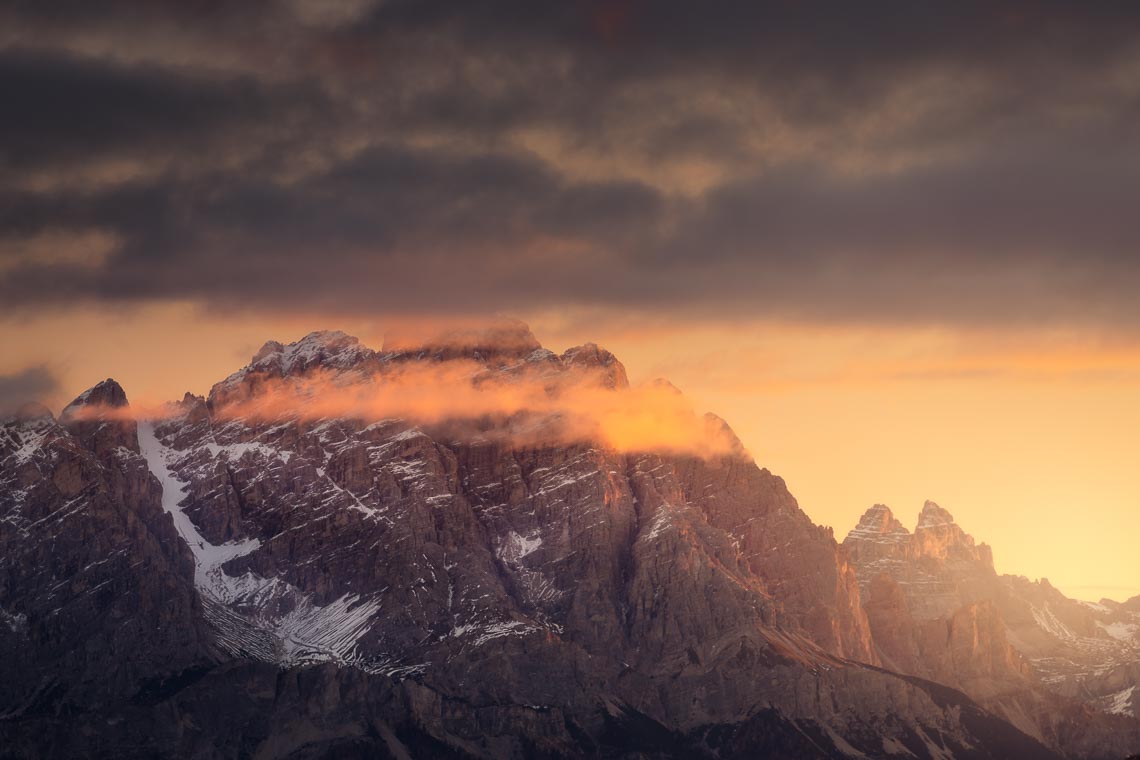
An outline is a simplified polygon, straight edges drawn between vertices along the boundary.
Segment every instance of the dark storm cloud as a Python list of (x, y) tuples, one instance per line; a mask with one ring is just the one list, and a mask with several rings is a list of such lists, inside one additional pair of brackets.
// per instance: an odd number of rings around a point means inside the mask
[(237, 110), (244, 118), (264, 118), (267, 114), (255, 86), (184, 82), (151, 70), (116, 67), (77, 58), (20, 50), (0, 51), (0, 100), (4, 103), (5, 117), (0, 123), (1, 162), (9, 170), (36, 166), (148, 143), (167, 148), (201, 134), (212, 132), (234, 118)]
[(438, 306), (437, 298), (474, 308), (482, 299), (506, 295), (493, 280), (536, 270), (525, 254), (537, 235), (589, 245), (620, 242), (629, 229), (646, 229), (656, 223), (663, 202), (654, 190), (631, 182), (567, 183), (538, 161), (510, 156), (451, 156), (435, 151), (377, 147), (289, 187), (255, 178), (170, 185), (160, 182), (126, 186), (95, 194), (52, 194), (9, 204), (0, 221), (16, 226), (21, 219), (45, 226), (67, 222), (77, 230), (103, 223), (128, 234), (111, 267), (71, 271), (33, 266), (12, 273), (1, 292), (9, 302), (35, 303), (48, 292), (71, 298), (90, 292), (107, 299), (189, 295), (234, 301), (294, 298), (328, 287), (330, 300), (365, 308), (377, 305), (377, 292), (397, 297), (400, 307), (415, 307), (424, 294), (403, 287), (406, 279), (419, 279), (431, 296), (424, 306)]
[(118, 243), (101, 267), (13, 257), (0, 270), (3, 301), (23, 310), (58, 301), (181, 298), (258, 306), (372, 310), (479, 310), (577, 304), (814, 319), (1138, 321), (1133, 289), (1140, 281), (1140, 229), (1132, 221), (1140, 178), (1140, 16), (1131, 4), (893, 2), (876, 8), (789, 3), (507, 2), (292, 2), (209, 2), (16, 5), (0, 13), (0, 93), (7, 110), (0, 127), (0, 249), (44, 233), (102, 231)]
[(39, 366), (24, 369), (15, 373), (0, 375), (0, 414), (7, 414), (18, 410), (26, 404), (38, 402), (59, 390), (59, 382), (53, 373), (45, 367)]
[(209, 152), (224, 160), (232, 160), (235, 151), (242, 157), (262, 155), (268, 147), (295, 137), (280, 131), (284, 127), (299, 129), (309, 127), (329, 105), (310, 85), (298, 84), (287, 93), (274, 85), (262, 83), (249, 76), (220, 76), (172, 68), (128, 64), (77, 56), (64, 52), (11, 48), (0, 51), (0, 100), (4, 105), (4, 117), (0, 122), (0, 168), (18, 183), (21, 171), (30, 175), (103, 161), (133, 159), (159, 167), (209, 165)]

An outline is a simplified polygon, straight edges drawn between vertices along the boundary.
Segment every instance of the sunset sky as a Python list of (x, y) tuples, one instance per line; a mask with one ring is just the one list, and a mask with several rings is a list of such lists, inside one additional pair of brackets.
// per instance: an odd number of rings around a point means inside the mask
[(295, 340), (313, 329), (342, 329), (379, 348), (387, 331), (411, 324), (452, 324), (504, 314), (521, 319), (554, 351), (592, 340), (617, 353), (634, 381), (668, 378), (699, 408), (725, 417), (760, 464), (783, 476), (807, 513), (843, 537), (869, 505), (886, 502), (911, 529), (924, 499), (937, 500), (970, 534), (993, 545), (998, 571), (1045, 578), (1079, 599), (1140, 595), (1140, 446), (1140, 10), (1134, 3), (968, 2), (940, 6), (899, 1), (869, 17), (856, 4), (623, 2), (178, 1), (152, 2), (5, 2), (0, 17), (0, 407), (38, 398), (56, 409), (99, 379), (114, 375), (133, 400), (152, 402), (200, 392), (245, 363), (266, 339)]

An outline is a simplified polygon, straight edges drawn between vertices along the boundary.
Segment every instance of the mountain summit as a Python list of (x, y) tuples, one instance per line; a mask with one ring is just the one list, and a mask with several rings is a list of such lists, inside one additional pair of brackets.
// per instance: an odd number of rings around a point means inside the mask
[[(64, 423), (9, 421), (0, 430), (0, 691), (0, 738), (13, 754), (317, 757), (850, 756), (1056, 758), (1058, 750), (1090, 757), (1138, 737), (1127, 724), (1092, 725), (1079, 746), (1068, 742), (1070, 700), (1053, 712), (1016, 717), (975, 686), (989, 678), (1025, 695), (1038, 693), (995, 617), (980, 605), (954, 619), (948, 648), (935, 645), (939, 623), (915, 633), (920, 597), (934, 611), (952, 603), (961, 566), (988, 582), (997, 576), (967, 536), (931, 504), (912, 535), (882, 505), (870, 509), (842, 546), (806, 516), (779, 477), (756, 465), (740, 448), (638, 446), (691, 428), (735, 439), (724, 420), (684, 413), (676, 389), (631, 387), (617, 358), (592, 343), (554, 355), (515, 324), (504, 332), (374, 351), (341, 332), (312, 333), (292, 344), (266, 343), (247, 366), (213, 387), (208, 400), (188, 395), (159, 419), (131, 421), (123, 390), (107, 380), (69, 406)], [(607, 429), (647, 428), (651, 436), (604, 438)], [(932, 676), (972, 691), (973, 697), (923, 679)], [(999, 657), (982, 669), (973, 653), (985, 651)], [(894, 633), (879, 624), (897, 612)], [(458, 410), (465, 424), (444, 424)]]

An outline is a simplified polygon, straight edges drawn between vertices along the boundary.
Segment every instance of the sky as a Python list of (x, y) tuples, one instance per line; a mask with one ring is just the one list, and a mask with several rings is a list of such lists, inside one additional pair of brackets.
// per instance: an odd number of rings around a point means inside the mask
[(725, 417), (760, 464), (783, 476), (807, 513), (842, 537), (870, 504), (885, 502), (911, 527), (924, 499), (935, 499), (994, 551), (998, 570), (1045, 578), (1082, 599), (1140, 595), (1140, 480), (1134, 460), (1140, 420), (1140, 256), (1140, 10), (1132, 3), (993, 2), (856, 4), (623, 2), (179, 1), (3, 3), (0, 27), (0, 406), (38, 398), (58, 407), (97, 380), (114, 375), (134, 400), (197, 394), (246, 362), (265, 339), (292, 340), (316, 328), (344, 329), (376, 347), (393, 327), (508, 315), (525, 320), (550, 349), (596, 341), (618, 354), (635, 382), (667, 377), (699, 408)]

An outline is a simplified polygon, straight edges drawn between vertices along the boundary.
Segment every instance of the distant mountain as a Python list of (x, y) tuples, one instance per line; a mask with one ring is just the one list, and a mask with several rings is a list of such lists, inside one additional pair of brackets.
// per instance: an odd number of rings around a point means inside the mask
[(1068, 599), (1045, 580), (1034, 582), (1022, 577), (996, 575), (991, 550), (963, 531), (945, 509), (928, 500), (921, 511), (913, 534), (883, 504), (870, 507), (843, 542), (857, 575), (878, 656), (885, 666), (957, 687), (1039, 740), (1070, 755), (1124, 755), (1140, 742), (1137, 720), (1140, 696), (1134, 699), (1140, 679), (1140, 614), (1108, 600), (1095, 604)]
[[(717, 417), (700, 422), (718, 446), (618, 446), (591, 427), (601, 407), (625, 425), (641, 397), (612, 353), (590, 344), (556, 354), (541, 347), (525, 325), (509, 322), (490, 331), (372, 350), (343, 333), (314, 333), (293, 344), (267, 343), (248, 364), (201, 397), (189, 395), (147, 420), (135, 420), (122, 387), (108, 379), (76, 399), (56, 421), (46, 410), (29, 410), (0, 423), (0, 757), (837, 757), (1003, 758), (1110, 757), (1140, 748), (1134, 714), (1041, 677), (1048, 652), (1087, 651), (1058, 634), (1026, 644), (1030, 624), (1013, 612), (1048, 612), (1076, 636), (1104, 642), (1128, 630), (1130, 610), (1066, 605), (1042, 585), (996, 577), (989, 554), (932, 505), (913, 535), (879, 507), (842, 546), (803, 513), (781, 479), (756, 465)], [(430, 395), (432, 379), (446, 379), (450, 399)], [(418, 414), (390, 414), (396, 394)], [(1016, 716), (1008, 700), (1022, 698), (1032, 710)]]

